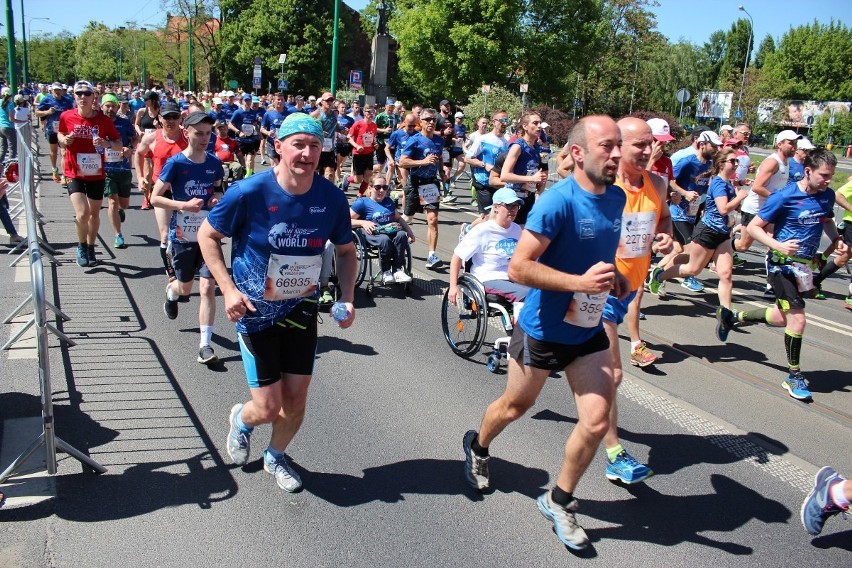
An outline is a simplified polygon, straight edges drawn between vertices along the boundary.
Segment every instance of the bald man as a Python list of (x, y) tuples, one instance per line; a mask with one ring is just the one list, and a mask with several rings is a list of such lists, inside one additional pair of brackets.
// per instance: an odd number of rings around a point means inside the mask
[[(646, 169), (651, 157), (655, 139), (646, 121), (636, 118), (626, 117), (617, 122), (623, 140), (616, 184), (623, 189), (626, 197), (616, 258), (616, 268), (629, 282), (629, 295), (622, 300), (610, 294), (603, 311), (604, 328), (608, 337), (616, 390), (623, 376), (619, 346), (618, 326), (626, 317), (631, 341), (631, 364), (641, 367), (652, 365), (658, 358), (647, 349), (639, 334), (639, 298), (651, 261), (651, 252), (669, 253), (672, 248), (672, 224), (666, 201), (666, 185), (660, 177), (649, 173)], [(610, 411), (609, 428), (603, 440), (607, 455), (605, 476), (610, 480), (630, 484), (642, 482), (653, 474), (653, 470), (639, 462), (624, 449), (619, 441), (617, 429), (617, 405), (614, 397)]]
[(469, 430), (463, 438), (466, 482), (481, 492), (489, 488), (489, 445), (505, 427), (522, 416), (533, 405), (552, 371), (564, 371), (574, 395), (578, 418), (564, 448), (564, 457), (555, 487), (538, 498), (539, 511), (551, 521), (562, 544), (579, 551), (590, 543), (584, 530), (576, 522), (577, 499), (572, 495), (607, 431), (615, 387), (609, 342), (600, 317), (610, 292), (623, 300), (631, 289), (614, 264), (625, 204), (625, 192), (614, 185), (621, 155), (621, 136), (615, 121), (603, 115), (583, 118), (572, 130), (570, 151), (575, 164), (574, 175), (559, 182), (541, 196), (530, 214), (509, 266), (509, 279), (532, 288), (521, 311), (509, 347), (508, 383), (503, 394), (486, 409), (479, 431)]

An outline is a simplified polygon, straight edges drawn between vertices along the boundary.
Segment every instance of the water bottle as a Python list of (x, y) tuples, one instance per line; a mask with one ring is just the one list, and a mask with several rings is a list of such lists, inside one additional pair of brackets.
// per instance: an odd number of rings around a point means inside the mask
[(100, 138), (99, 133), (99, 127), (92, 127), (92, 138), (95, 149), (98, 154), (104, 154), (104, 148), (99, 145), (98, 142)]
[(335, 302), (331, 309), (331, 314), (332, 316), (338, 324), (344, 321), (349, 317), (349, 313), (348, 309), (344, 303), (340, 302)]

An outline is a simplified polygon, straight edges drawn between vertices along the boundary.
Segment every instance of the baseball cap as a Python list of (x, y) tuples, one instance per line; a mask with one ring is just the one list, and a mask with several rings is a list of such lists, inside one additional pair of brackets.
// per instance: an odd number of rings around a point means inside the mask
[(722, 146), (722, 142), (719, 136), (714, 131), (706, 130), (699, 135), (698, 140), (700, 142), (704, 142), (712, 144), (716, 146)]
[(175, 103), (171, 101), (166, 101), (161, 104), (160, 109), (160, 115), (164, 116), (168, 114), (180, 114), (180, 110), (179, 106)]
[(734, 128), (730, 125), (725, 124), (727, 125), (721, 125), (720, 131), (729, 131), (733, 132)]
[(774, 140), (774, 144), (778, 144), (783, 141), (788, 140), (799, 140), (804, 137), (793, 131), (788, 129), (789, 130), (783, 130), (776, 135)]
[(310, 95), (308, 98), (309, 101), (315, 101), (317, 100), (315, 96), (314, 95)]
[(280, 141), (289, 136), (302, 133), (312, 135), (316, 137), (322, 142), (324, 135), (320, 122), (304, 113), (296, 112), (287, 116), (280, 126), (277, 133), (277, 137)]
[(74, 83), (73, 90), (75, 92), (82, 90), (94, 91), (94, 87), (89, 81), (80, 80)]
[(729, 138), (724, 142), (724, 146), (739, 146), (743, 145), (743, 141), (733, 138)]
[(252, 95), (248, 93), (244, 93), (241, 98), (243, 99), (241, 100), (252, 100)]
[(456, 112), (454, 116), (456, 118), (464, 118), (464, 114), (461, 112)]
[(334, 100), (334, 96), (329, 92), (323, 92), (321, 96), (321, 100), (330, 102)]
[(215, 123), (215, 127), (218, 128), (223, 126), (227, 126), (228, 124), (226, 120), (219, 120)]
[(656, 140), (665, 142), (675, 140), (675, 137), (672, 136), (670, 132), (670, 126), (666, 120), (659, 118), (652, 118), (646, 121), (646, 122), (651, 129), (653, 135)]
[(260, 101), (259, 97), (255, 96), (252, 96), (251, 98), (252, 104), (258, 103), (259, 105)]
[(214, 97), (212, 101), (213, 106), (218, 105), (222, 105), (223, 103), (222, 99), (218, 97)]
[(155, 91), (148, 91), (143, 98), (146, 101), (159, 101), (159, 96), (157, 92)]
[(513, 189), (504, 187), (495, 192), (492, 198), (492, 203), (497, 204), (497, 203), (502, 204), (523, 203), (523, 201), (516, 193)]
[(541, 129), (545, 129), (550, 127), (549, 123), (543, 121), (543, 122), (540, 123), (540, 127)]
[(797, 149), (804, 150), (812, 150), (817, 148), (807, 137), (801, 137), (797, 142)]
[(439, 106), (449, 105), (450, 104), (448, 100), (445, 99), (440, 101)]
[(65, 90), (65, 88), (62, 84), (58, 82), (54, 82), (54, 83), (50, 85), (50, 90)]
[(183, 126), (185, 127), (205, 123), (213, 125), (215, 123), (214, 119), (204, 112), (200, 111), (193, 111), (186, 116), (183, 121)]
[(16, 94), (13, 99), (13, 102), (17, 104), (26, 100), (24, 96), (20, 94)]
[(697, 139), (701, 133), (710, 130), (706, 127), (702, 126), (697, 126), (691, 130), (691, 136), (695, 139)]

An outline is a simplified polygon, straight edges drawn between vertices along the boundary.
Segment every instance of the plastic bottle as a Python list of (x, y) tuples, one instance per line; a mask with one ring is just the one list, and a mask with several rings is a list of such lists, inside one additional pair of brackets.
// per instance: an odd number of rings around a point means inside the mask
[(331, 314), (337, 323), (340, 323), (344, 321), (349, 317), (349, 313), (348, 309), (344, 303), (340, 302), (335, 302), (332, 306), (331, 310)]
[(92, 127), (92, 138), (95, 149), (98, 154), (104, 154), (104, 148), (98, 144), (100, 138), (99, 133), (99, 127)]

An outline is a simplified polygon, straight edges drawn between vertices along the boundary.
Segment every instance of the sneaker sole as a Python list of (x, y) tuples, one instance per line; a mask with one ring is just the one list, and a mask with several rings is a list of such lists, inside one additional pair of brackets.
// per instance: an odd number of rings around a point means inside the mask
[[(240, 411), (244, 405), (240, 404), (235, 404), (231, 409), (229, 416), (228, 423), (229, 432), (228, 436), (230, 440), (230, 430), (232, 429), (235, 416), (236, 412)], [(234, 464), (239, 465), (245, 465), (248, 461), (247, 456), (245, 461), (240, 461), (234, 458), (230, 451), (228, 446), (228, 442), (226, 440), (226, 452)]]
[[(291, 488), (282, 486), (278, 483), (276, 477), (276, 485), (281, 489), (289, 493), (294, 493), (299, 492), (303, 486), (300, 480), (297, 486)], [(271, 475), (275, 476), (274, 472), (269, 470), (268, 465), (264, 458), (264, 470)]]
[(196, 361), (201, 364), (208, 365), (215, 363), (218, 361), (218, 356), (214, 355), (209, 358), (205, 359), (199, 356)]
[(560, 541), (566, 546), (574, 550), (583, 550), (588, 547), (588, 543), (583, 545), (578, 545), (568, 541), (561, 535), (554, 518), (552, 514), (541, 501), (542, 497), (537, 498), (537, 505), (542, 515), (552, 523), (553, 529)]
[(430, 270), (434, 270), (443, 266), (443, 261), (440, 260), (435, 263), (431, 265), (427, 264), (426, 268)]
[(794, 393), (791, 387), (784, 382), (782, 382), (782, 386), (788, 393), (790, 397), (795, 399), (804, 401), (807, 400), (812, 400), (812, 396), (804, 396), (798, 395)]
[(657, 360), (656, 358), (655, 360), (648, 362), (641, 362), (635, 361), (631, 359), (631, 365), (635, 367), (644, 368), (655, 364)]
[(612, 482), (618, 482), (626, 485), (630, 485), (644, 482), (655, 474), (652, 470), (648, 474), (643, 477), (639, 478), (629, 481), (616, 474), (612, 474), (608, 472), (605, 475), (608, 480)]

